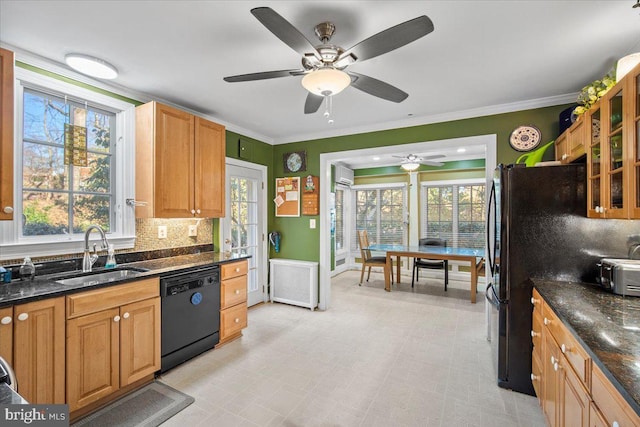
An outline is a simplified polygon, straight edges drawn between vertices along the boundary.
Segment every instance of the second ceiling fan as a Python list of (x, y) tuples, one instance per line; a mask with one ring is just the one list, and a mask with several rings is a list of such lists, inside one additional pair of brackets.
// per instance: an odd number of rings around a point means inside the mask
[(350, 86), (377, 97), (398, 103), (409, 97), (407, 93), (383, 81), (359, 73), (343, 71), (351, 64), (373, 58), (406, 45), (428, 34), (434, 30), (433, 22), (425, 15), (415, 18), (382, 31), (368, 38), (346, 50), (339, 46), (329, 43), (336, 27), (330, 22), (324, 22), (317, 25), (314, 30), (322, 44), (315, 46), (289, 22), (268, 6), (251, 9), (252, 14), (270, 31), (291, 48), (302, 56), (302, 68), (254, 73), (231, 76), (223, 78), (228, 82), (242, 82), (292, 76), (304, 76), (301, 83), (309, 92), (306, 99), (304, 110), (305, 114), (316, 113), (325, 98), (336, 94)]

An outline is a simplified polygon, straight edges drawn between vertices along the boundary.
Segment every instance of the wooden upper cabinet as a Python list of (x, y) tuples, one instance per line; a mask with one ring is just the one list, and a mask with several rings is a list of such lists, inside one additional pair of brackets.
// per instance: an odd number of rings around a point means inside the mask
[(628, 188), (629, 214), (630, 218), (640, 219), (640, 65), (631, 72), (628, 79), (629, 91), (632, 95), (629, 101), (630, 116), (627, 136), (628, 142), (628, 161), (629, 183)]
[(569, 163), (569, 151), (568, 140), (567, 135), (568, 137), (568, 131), (564, 131), (555, 141), (555, 159), (564, 163)]
[(224, 215), (225, 161), (225, 127), (177, 109), (154, 102), (150, 102), (136, 108), (136, 200), (147, 204), (136, 208), (136, 217), (176, 218), (197, 217), (220, 217)]
[(13, 126), (14, 122), (14, 52), (0, 48), (0, 220), (12, 220), (14, 207), (13, 204), (13, 158), (14, 130)]
[(201, 118), (195, 117), (195, 124), (195, 186), (195, 207), (201, 211), (196, 216), (205, 217), (225, 217), (225, 152), (226, 146), (224, 126)]

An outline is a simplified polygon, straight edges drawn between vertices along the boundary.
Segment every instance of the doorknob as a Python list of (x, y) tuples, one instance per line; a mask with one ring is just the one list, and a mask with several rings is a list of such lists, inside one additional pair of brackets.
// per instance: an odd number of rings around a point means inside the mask
[(227, 244), (231, 244), (231, 240), (229, 239), (225, 239), (224, 243)]

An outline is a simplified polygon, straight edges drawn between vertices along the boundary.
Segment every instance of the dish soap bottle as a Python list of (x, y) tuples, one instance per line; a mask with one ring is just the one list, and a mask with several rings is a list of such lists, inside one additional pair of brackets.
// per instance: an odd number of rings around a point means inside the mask
[(109, 244), (108, 249), (108, 254), (107, 259), (105, 264), (105, 268), (115, 268), (116, 266), (116, 262), (114, 252), (114, 248), (113, 244)]
[(22, 264), (19, 269), (19, 273), (21, 280), (26, 280), (24, 279), (32, 280), (35, 276), (35, 267), (30, 258), (31, 257), (25, 257)]

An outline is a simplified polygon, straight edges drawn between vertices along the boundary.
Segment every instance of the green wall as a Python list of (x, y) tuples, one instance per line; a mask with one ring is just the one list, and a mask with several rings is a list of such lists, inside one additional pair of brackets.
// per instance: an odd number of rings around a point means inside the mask
[[(550, 107), (445, 122), (390, 130), (311, 140), (273, 146), (273, 166), (269, 173), (272, 177), (320, 175), (320, 154), (326, 153), (412, 143), (445, 140), (455, 138), (492, 134), (497, 134), (497, 163), (513, 163), (522, 153), (512, 149), (508, 142), (511, 132), (518, 126), (525, 124), (534, 125), (542, 131), (542, 144), (554, 139), (558, 134), (558, 115), (569, 105), (559, 105)], [(309, 229), (309, 219), (314, 218), (319, 222), (319, 216), (302, 216), (298, 218), (276, 217), (273, 203), (269, 202), (269, 230), (279, 230), (282, 235), (281, 250), (279, 254), (270, 254), (274, 257), (313, 261), (319, 261), (319, 228)], [(284, 174), (282, 158), (284, 154), (293, 151), (307, 151), (307, 171), (297, 174)], [(554, 155), (552, 150), (547, 150), (544, 160), (552, 160)], [(273, 185), (269, 185), (269, 201), (274, 198)]]

